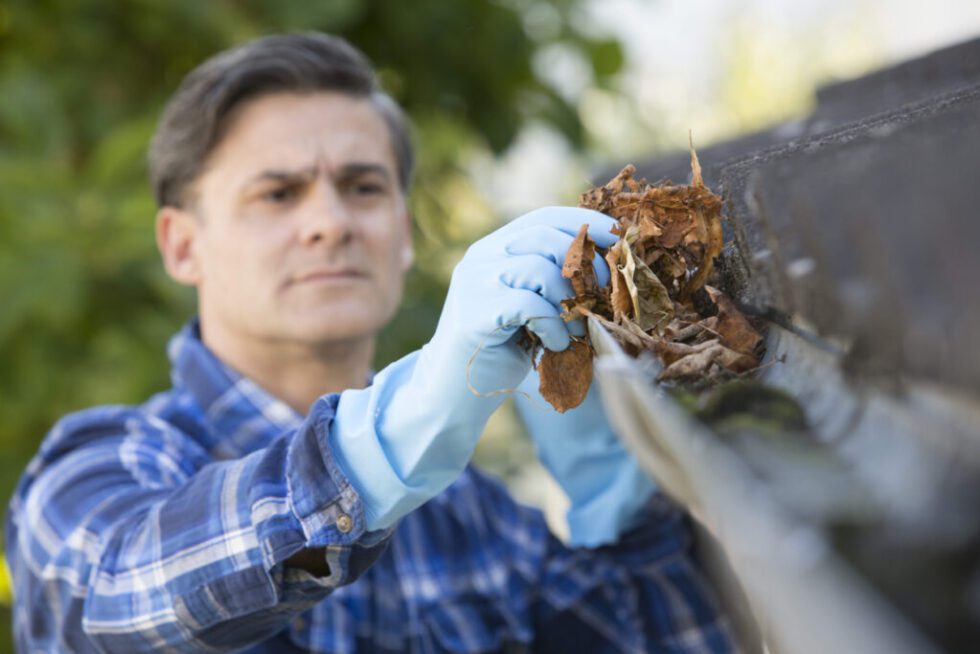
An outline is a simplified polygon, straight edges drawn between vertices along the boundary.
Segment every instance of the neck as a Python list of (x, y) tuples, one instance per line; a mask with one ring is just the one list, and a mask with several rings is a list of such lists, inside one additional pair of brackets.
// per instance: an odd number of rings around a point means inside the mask
[(224, 338), (205, 328), (202, 323), (202, 340), (221, 360), (303, 415), (320, 396), (353, 388), (366, 387), (375, 347), (374, 337), (367, 337), (340, 342), (310, 344), (293, 341)]

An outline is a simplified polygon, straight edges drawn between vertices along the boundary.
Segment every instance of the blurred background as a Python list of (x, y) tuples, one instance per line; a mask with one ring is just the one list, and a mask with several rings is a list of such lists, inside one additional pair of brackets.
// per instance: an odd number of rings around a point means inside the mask
[[(420, 168), (412, 198), (418, 254), (403, 309), (379, 343), (378, 367), (423, 344), (434, 328), (450, 272), (468, 244), (508, 219), (543, 204), (574, 204), (600, 171), (686, 147), (689, 128), (699, 146), (808, 113), (817, 85), (853, 76), (980, 34), (980, 4), (974, 0), (923, 2), (899, 0), (466, 0), (462, 2), (373, 0), (213, 0), (0, 0), (0, 449), (0, 494), (5, 501), (47, 429), (64, 413), (96, 404), (138, 402), (169, 385), (164, 343), (194, 311), (194, 295), (168, 280), (159, 264), (153, 238), (154, 207), (146, 180), (145, 151), (162, 104), (188, 71), (214, 52), (269, 32), (315, 29), (344, 35), (373, 59), (388, 90), (405, 106), (413, 120)], [(530, 450), (510, 410), (497, 414), (478, 452), (478, 462), (507, 480), (518, 495), (560, 516), (561, 500), (530, 461)], [(0, 652), (9, 651), (9, 588), (0, 574)]]

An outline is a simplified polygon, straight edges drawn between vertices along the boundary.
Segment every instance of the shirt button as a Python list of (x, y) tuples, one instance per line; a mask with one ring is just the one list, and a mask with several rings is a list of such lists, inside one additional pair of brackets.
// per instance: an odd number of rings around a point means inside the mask
[(344, 534), (348, 533), (352, 530), (353, 524), (352, 520), (349, 515), (345, 514), (341, 514), (336, 521), (336, 526), (339, 531)]

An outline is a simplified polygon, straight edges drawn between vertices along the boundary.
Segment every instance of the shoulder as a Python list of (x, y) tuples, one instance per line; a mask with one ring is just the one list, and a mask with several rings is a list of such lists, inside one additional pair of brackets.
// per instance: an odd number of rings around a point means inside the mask
[(106, 405), (67, 414), (54, 425), (20, 478), (8, 508), (8, 533), (21, 527), (36, 537), (53, 534), (65, 539), (80, 524), (101, 510), (109, 510), (116, 500), (135, 507), (135, 499), (183, 484), (211, 460), (197, 442), (170, 423), (138, 406)]
[(178, 442), (191, 440), (187, 434), (163, 413), (152, 409), (149, 404), (144, 406), (126, 405), (108, 405), (89, 408), (68, 414), (58, 421), (43, 440), (39, 455), (50, 457), (110, 438), (123, 437), (145, 441), (148, 446), (169, 445)]
[(186, 477), (211, 459), (205, 450), (191, 437), (174, 424), (142, 406), (124, 405), (106, 405), (86, 409), (67, 414), (56, 423), (44, 438), (37, 453), (29, 464), (18, 488), (18, 494), (22, 493), (40, 477), (55, 475), (61, 477), (63, 472), (74, 476), (79, 470), (112, 469), (126, 472), (142, 485), (155, 486), (175, 477)]

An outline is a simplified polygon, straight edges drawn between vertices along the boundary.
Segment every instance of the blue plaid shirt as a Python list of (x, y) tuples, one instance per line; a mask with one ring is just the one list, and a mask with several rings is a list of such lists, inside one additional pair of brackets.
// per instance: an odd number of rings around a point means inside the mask
[[(613, 546), (592, 550), (566, 548), (549, 533), (540, 511), (517, 504), (499, 483), (470, 468), (446, 491), (383, 532), (366, 532), (359, 497), (333, 461), (326, 435), (339, 396), (322, 396), (305, 418), (224, 365), (201, 343), (195, 321), (170, 341), (174, 388), (137, 407), (99, 407), (66, 416), (50, 432), (19, 484), (6, 521), (6, 549), (16, 593), (14, 627), (20, 652), (420, 652), (726, 652), (734, 649), (729, 628), (690, 558), (689, 540), (682, 515), (662, 501), (652, 503), (647, 523)], [(325, 548), (330, 575), (324, 579), (285, 565), (285, 560), (302, 548)]]

